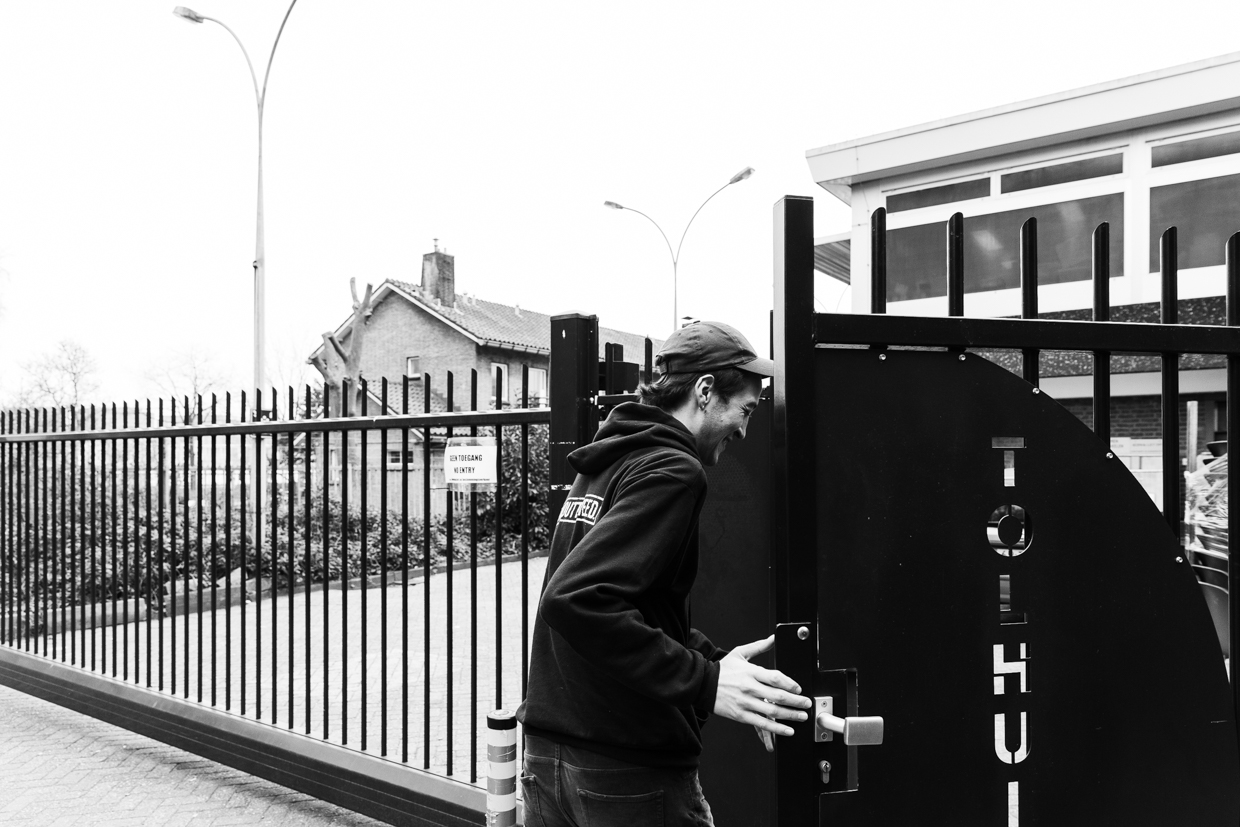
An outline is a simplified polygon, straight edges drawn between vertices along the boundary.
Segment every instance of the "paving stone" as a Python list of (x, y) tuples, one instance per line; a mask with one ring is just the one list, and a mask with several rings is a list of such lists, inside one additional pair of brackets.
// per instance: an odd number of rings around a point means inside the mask
[(301, 827), (333, 825), (340, 827), (366, 827), (382, 823), (304, 795), (5, 687), (0, 685), (0, 801), (0, 824), (15, 827), (220, 827), (227, 825), (274, 824)]

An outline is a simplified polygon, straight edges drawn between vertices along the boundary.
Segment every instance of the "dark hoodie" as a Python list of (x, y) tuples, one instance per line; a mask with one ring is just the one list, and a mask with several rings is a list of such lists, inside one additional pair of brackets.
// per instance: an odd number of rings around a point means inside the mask
[(528, 733), (644, 766), (696, 767), (701, 750), (700, 726), (714, 705), (719, 675), (718, 660), (726, 654), (690, 626), (688, 597), (697, 572), (698, 520), (708, 486), (691, 432), (672, 416), (653, 406), (625, 402), (612, 411), (592, 443), (569, 454), (569, 461), (578, 474), (556, 525), (533, 639), (527, 697), (517, 714)]

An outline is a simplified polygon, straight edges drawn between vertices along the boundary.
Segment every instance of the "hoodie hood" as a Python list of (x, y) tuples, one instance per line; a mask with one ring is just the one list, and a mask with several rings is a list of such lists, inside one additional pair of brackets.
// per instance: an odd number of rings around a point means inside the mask
[(665, 447), (682, 451), (699, 460), (694, 437), (682, 423), (660, 408), (635, 402), (625, 402), (613, 409), (598, 431), (593, 442), (570, 453), (567, 459), (576, 472), (586, 475), (592, 475), (601, 472), (629, 453), (654, 447)]

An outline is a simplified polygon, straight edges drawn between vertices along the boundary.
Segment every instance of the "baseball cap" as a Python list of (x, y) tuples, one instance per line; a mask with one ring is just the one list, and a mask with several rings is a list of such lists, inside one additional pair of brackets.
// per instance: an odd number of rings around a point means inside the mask
[(699, 374), (725, 368), (734, 368), (766, 377), (775, 376), (775, 364), (773, 360), (759, 357), (745, 337), (736, 328), (720, 322), (698, 321), (676, 330), (665, 342), (655, 358), (655, 367), (660, 375), (677, 374)]

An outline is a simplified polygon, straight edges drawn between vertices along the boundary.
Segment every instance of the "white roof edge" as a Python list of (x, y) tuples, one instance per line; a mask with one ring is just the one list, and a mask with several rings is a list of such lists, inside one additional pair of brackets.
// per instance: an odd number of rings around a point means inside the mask
[(1067, 100), (1098, 94), (1117, 89), (1199, 71), (1221, 65), (1240, 62), (1240, 51), (1211, 58), (1092, 85), (945, 118), (861, 138), (811, 149), (806, 152), (807, 158), (839, 151), (880, 141), (943, 128), (966, 122), (984, 119), (1016, 111), (1036, 108)]
[[(1010, 150), (1020, 142), (1032, 140), (1044, 143), (1054, 135), (1066, 136), (1127, 121), (1161, 116), (1160, 121), (1183, 117), (1183, 110), (1238, 101), (1237, 87), (1221, 79), (1203, 85), (1194, 99), (1183, 99), (1179, 106), (1166, 107), (1157, 95), (1121, 100), (1107, 107), (1092, 105), (1085, 112), (1075, 108), (1083, 99), (1110, 94), (1112, 98), (1125, 98), (1124, 92), (1152, 84), (1177, 86), (1190, 75), (1224, 67), (1240, 70), (1240, 51), (1207, 59), (951, 117), (808, 150), (805, 154), (818, 183), (846, 184), (879, 176), (879, 171), (891, 171), (930, 159), (923, 144), (921, 152), (911, 151), (914, 143), (932, 143), (924, 137), (933, 132), (966, 133), (983, 121), (991, 122), (985, 127), (993, 132), (995, 121), (1015, 121), (1000, 135), (992, 137), (988, 147), (973, 146), (973, 141), (943, 141), (959, 147), (952, 155), (999, 154)], [(1041, 110), (1037, 123), (1030, 123), (1026, 117), (1035, 110)], [(1061, 117), (1049, 117), (1048, 107), (1063, 110)], [(865, 152), (884, 144), (890, 149), (884, 152)], [(1046, 130), (1048, 122), (1055, 126)]]
[(814, 237), (814, 245), (818, 246), (823, 244), (851, 240), (852, 236), (851, 231), (845, 231), (836, 233), (819, 236)]

